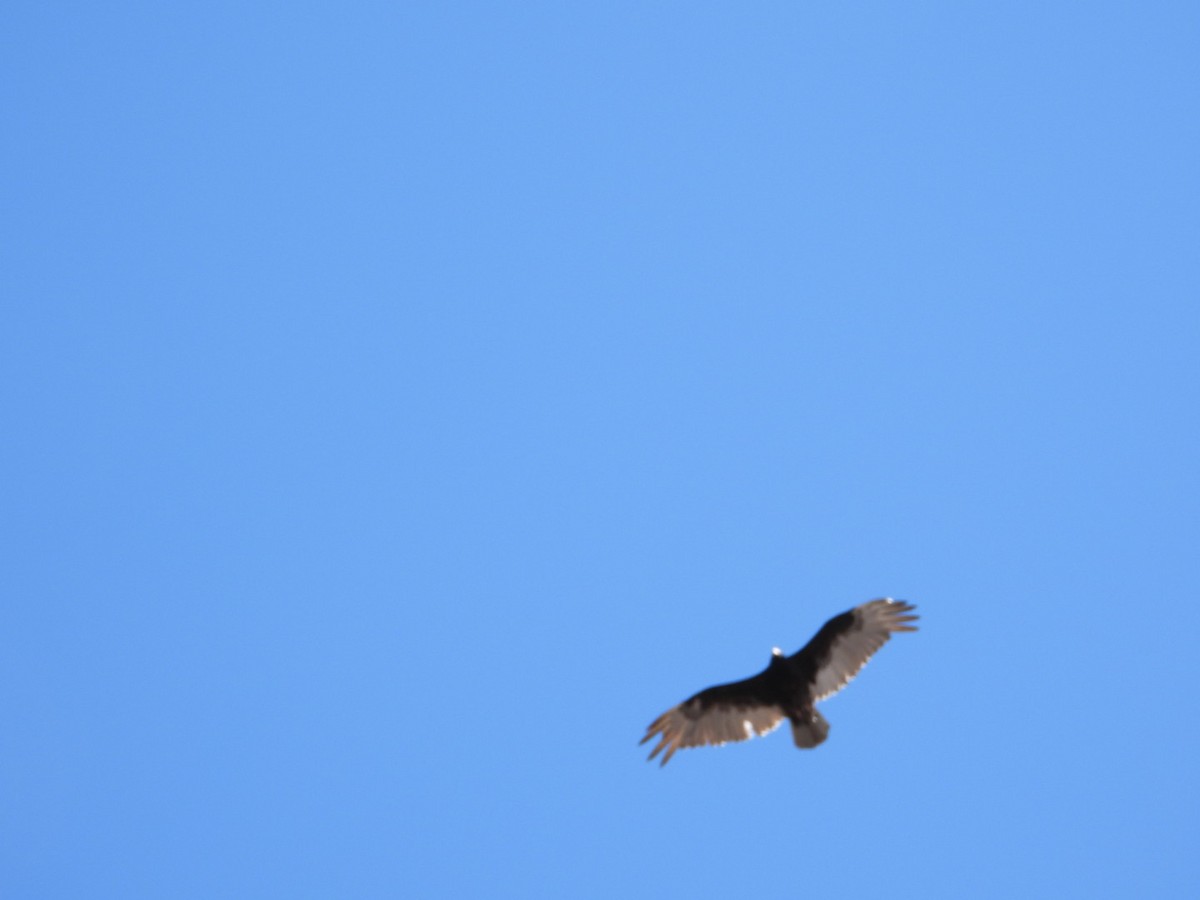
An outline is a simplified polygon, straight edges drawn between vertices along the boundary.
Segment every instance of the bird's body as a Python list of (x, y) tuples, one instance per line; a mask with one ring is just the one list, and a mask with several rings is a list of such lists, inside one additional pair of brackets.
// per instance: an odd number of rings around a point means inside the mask
[(663, 766), (679, 748), (728, 743), (771, 732), (786, 718), (791, 722), (795, 746), (808, 750), (824, 741), (830, 727), (814, 705), (843, 688), (894, 632), (915, 631), (913, 605), (885, 597), (862, 605), (829, 620), (803, 649), (787, 657), (776, 648), (766, 669), (752, 678), (708, 688), (661, 715), (649, 727), (642, 744), (657, 736), (660, 740), (649, 756), (650, 760), (663, 751)]

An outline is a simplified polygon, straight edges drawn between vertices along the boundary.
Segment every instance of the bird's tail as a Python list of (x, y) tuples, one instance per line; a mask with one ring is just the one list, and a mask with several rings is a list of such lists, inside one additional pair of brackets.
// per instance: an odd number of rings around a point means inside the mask
[(814, 709), (790, 717), (795, 745), (802, 749), (811, 749), (822, 743), (827, 737), (830, 726), (826, 719)]

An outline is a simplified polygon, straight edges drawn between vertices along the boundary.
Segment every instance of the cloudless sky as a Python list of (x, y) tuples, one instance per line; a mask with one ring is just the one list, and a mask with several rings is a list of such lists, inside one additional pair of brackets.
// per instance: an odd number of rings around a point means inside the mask
[[(1194, 3), (219, 3), (37, 4), (17, 1), (0, 13), (0, 412), (0, 713), (0, 894), (6, 898), (269, 897), (1195, 897), (1200, 887), (1197, 558), (1200, 547), (1200, 8)], [(775, 644), (794, 652), (828, 617), (881, 594), (916, 602), (922, 630), (896, 638), (824, 712), (833, 730), (820, 749), (797, 752), (788, 733), (648, 765), (637, 743), (650, 719), (700, 688), (757, 673)]]

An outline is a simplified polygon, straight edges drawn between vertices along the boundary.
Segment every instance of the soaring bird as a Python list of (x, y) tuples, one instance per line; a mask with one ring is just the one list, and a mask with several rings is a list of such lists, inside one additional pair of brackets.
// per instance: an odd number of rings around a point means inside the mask
[(766, 670), (748, 679), (707, 688), (662, 714), (650, 724), (642, 744), (657, 736), (659, 741), (650, 754), (650, 760), (665, 750), (660, 764), (664, 766), (678, 749), (740, 741), (766, 734), (778, 727), (785, 717), (790, 721), (795, 745), (802, 749), (814, 748), (826, 739), (830, 726), (814, 705), (843, 689), (893, 633), (916, 631), (914, 606), (906, 602), (882, 597), (831, 618), (801, 650), (788, 657), (775, 647)]

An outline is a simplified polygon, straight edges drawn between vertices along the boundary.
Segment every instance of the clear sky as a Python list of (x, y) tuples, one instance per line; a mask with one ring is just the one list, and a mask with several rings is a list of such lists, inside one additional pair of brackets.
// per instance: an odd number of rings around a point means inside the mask
[[(5, 898), (424, 897), (1195, 897), (1200, 887), (1197, 564), (1200, 536), (1200, 10), (1196, 3), (218, 3), (35, 4), (16, 0), (1, 13), (0, 440), (0, 892)], [(758, 672), (774, 644), (795, 651), (828, 617), (881, 594), (917, 603), (922, 630), (896, 638), (824, 712), (833, 731), (818, 750), (797, 752), (786, 731), (738, 746), (681, 752), (662, 770), (636, 745), (649, 721), (699, 688)]]

